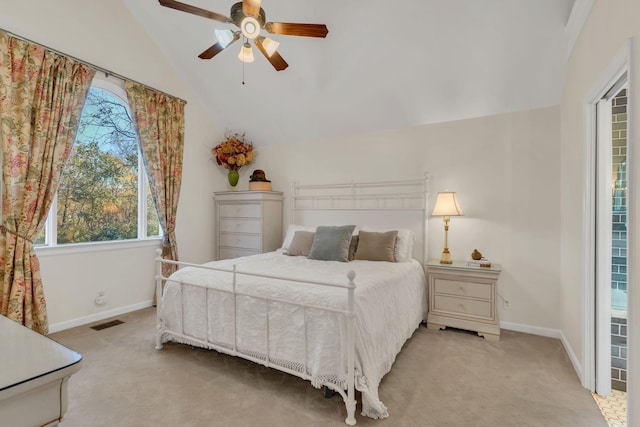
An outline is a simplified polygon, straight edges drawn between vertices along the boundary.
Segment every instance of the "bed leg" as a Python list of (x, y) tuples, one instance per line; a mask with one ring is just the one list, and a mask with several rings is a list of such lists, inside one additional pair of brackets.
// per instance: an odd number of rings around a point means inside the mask
[(160, 350), (163, 348), (162, 339), (162, 329), (163, 325), (160, 321), (157, 325), (156, 340), (155, 350)]
[(355, 412), (356, 408), (356, 402), (354, 399), (353, 401), (349, 401), (345, 403), (347, 411), (347, 417), (344, 422), (348, 425), (352, 426), (356, 424)]
[(160, 350), (164, 347), (163, 346), (161, 339), (161, 334), (159, 333), (157, 333), (156, 338), (156, 343), (155, 348), (156, 350)]

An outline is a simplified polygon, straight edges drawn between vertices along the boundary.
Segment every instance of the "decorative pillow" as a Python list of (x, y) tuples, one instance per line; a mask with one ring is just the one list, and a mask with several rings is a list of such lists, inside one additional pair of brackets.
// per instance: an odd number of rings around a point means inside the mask
[(286, 255), (295, 256), (308, 256), (310, 252), (314, 238), (315, 234), (314, 232), (306, 231), (296, 231), (292, 241), (285, 253)]
[(348, 258), (350, 243), (352, 237), (352, 233), (355, 227), (354, 225), (348, 225), (346, 226), (318, 226), (316, 230), (312, 246), (308, 258), (319, 260), (348, 262)]
[(396, 262), (395, 254), (396, 242), (398, 235), (398, 231), (396, 230), (385, 232), (370, 232), (361, 230), (359, 234), (359, 238), (357, 250), (355, 256), (356, 260), (384, 261), (391, 262)]
[(296, 231), (306, 231), (315, 232), (316, 226), (306, 226), (291, 224), (288, 226), (287, 232), (282, 245), (282, 249), (287, 250), (293, 239)]
[[(394, 254), (396, 262), (407, 262), (411, 260), (413, 256), (413, 249), (415, 238), (411, 230), (407, 229), (398, 229), (398, 236), (397, 240)], [(377, 232), (394, 231), (392, 230), (380, 230), (368, 228), (362, 228), (362, 230), (372, 232)]]
[(355, 259), (355, 256), (357, 249), (359, 239), (359, 235), (352, 235), (350, 243), (349, 250), (348, 260), (351, 261)]

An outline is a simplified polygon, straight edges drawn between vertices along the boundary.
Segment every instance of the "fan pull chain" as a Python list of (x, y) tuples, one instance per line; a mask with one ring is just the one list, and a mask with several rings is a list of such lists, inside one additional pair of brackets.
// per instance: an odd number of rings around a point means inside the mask
[(242, 61), (242, 85), (245, 85), (245, 63), (246, 62)]

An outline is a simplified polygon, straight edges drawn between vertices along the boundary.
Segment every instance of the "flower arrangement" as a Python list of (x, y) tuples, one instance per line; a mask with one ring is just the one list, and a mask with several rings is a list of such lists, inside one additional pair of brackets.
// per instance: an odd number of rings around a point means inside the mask
[(245, 142), (245, 133), (240, 134), (234, 133), (235, 134), (225, 136), (225, 139), (212, 149), (212, 154), (215, 156), (217, 164), (222, 166), (226, 169), (235, 171), (239, 170), (242, 166), (248, 165), (252, 162), (254, 155), (253, 146), (251, 142)]

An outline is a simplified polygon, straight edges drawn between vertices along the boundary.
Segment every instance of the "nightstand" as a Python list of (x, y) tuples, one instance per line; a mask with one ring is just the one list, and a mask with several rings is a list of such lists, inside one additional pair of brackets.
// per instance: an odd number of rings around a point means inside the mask
[(215, 207), (216, 259), (220, 260), (274, 251), (282, 245), (282, 213), (283, 193), (275, 191), (237, 191), (233, 192), (215, 192)]
[(443, 329), (447, 326), (462, 329), (474, 331), (488, 340), (497, 341), (500, 336), (500, 330), (497, 309), (497, 283), (501, 270), (500, 265), (492, 264), (491, 268), (477, 267), (468, 267), (466, 262), (455, 262), (451, 264), (442, 264), (436, 260), (427, 262), (429, 310), (427, 320), (427, 328), (432, 329)]

